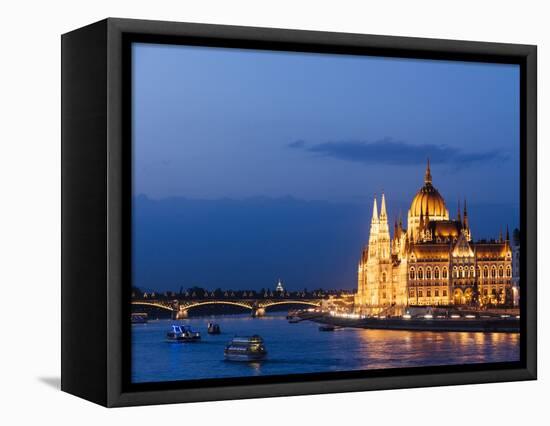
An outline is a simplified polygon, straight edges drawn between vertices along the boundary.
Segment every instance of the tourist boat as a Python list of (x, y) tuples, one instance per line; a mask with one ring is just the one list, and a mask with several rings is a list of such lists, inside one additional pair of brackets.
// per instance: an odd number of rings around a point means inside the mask
[(267, 354), (263, 340), (259, 335), (254, 335), (249, 337), (235, 337), (226, 347), (224, 351), (224, 356), (227, 361), (259, 361), (265, 358)]
[(131, 323), (134, 324), (143, 324), (147, 323), (148, 319), (148, 314), (146, 313), (132, 313), (131, 316)]
[(201, 339), (200, 333), (192, 330), (189, 326), (181, 325), (171, 325), (172, 329), (167, 334), (167, 338), (169, 341), (182, 342), (193, 342), (197, 341)]
[(209, 323), (208, 326), (207, 330), (208, 334), (220, 334), (221, 332), (221, 330), (219, 324), (215, 323)]
[(319, 326), (319, 331), (333, 331), (337, 328), (334, 325), (327, 324)]

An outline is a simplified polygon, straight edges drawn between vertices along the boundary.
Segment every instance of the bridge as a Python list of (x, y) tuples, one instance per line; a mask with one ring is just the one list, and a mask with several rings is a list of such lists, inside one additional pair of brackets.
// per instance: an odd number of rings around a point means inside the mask
[(187, 317), (189, 310), (197, 307), (209, 305), (228, 305), (241, 307), (250, 310), (253, 317), (257, 317), (265, 315), (266, 309), (270, 307), (282, 305), (301, 305), (313, 307), (319, 307), (323, 298), (320, 297), (316, 298), (284, 298), (252, 299), (248, 298), (232, 299), (213, 298), (209, 299), (171, 299), (165, 298), (161, 299), (143, 298), (133, 298), (131, 304), (135, 306), (145, 306), (152, 307), (172, 312), (172, 317), (177, 319)]

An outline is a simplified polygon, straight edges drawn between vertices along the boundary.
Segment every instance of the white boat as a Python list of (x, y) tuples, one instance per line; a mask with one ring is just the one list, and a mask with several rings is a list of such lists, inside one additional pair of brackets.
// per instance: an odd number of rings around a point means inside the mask
[(131, 316), (131, 323), (134, 324), (143, 324), (147, 323), (148, 319), (148, 314), (146, 313), (132, 313)]
[(189, 326), (175, 324), (171, 326), (172, 330), (167, 333), (167, 338), (169, 341), (182, 342), (192, 342), (197, 341), (201, 339), (200, 333), (192, 330)]
[(235, 337), (226, 347), (224, 351), (224, 356), (227, 361), (244, 361), (246, 362), (263, 360), (267, 354), (263, 340), (259, 335), (254, 335), (249, 337)]

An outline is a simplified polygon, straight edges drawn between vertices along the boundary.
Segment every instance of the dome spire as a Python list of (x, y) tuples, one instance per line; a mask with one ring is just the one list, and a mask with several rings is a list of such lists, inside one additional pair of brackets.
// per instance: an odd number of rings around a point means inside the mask
[(424, 180), (425, 184), (430, 184), (432, 183), (432, 179), (430, 167), (430, 161), (428, 156), (427, 161), (427, 165), (425, 173), (425, 177)]

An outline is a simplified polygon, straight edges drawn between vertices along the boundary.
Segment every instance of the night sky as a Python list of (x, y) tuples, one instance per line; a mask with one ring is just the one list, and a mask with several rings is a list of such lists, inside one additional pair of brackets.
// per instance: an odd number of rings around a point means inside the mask
[(133, 45), (134, 285), (149, 289), (172, 290), (194, 286), (237, 289), (273, 287), (279, 277), (290, 288), (355, 288), (356, 268), (362, 244), (367, 242), (373, 196), (385, 193), (391, 221), (401, 213), (404, 219), (412, 198), (423, 183), (426, 158), (430, 158), (434, 185), (444, 197), (452, 217), (456, 216), (457, 200), (467, 199), (474, 239), (498, 237), (499, 230), (519, 225), (519, 66), (473, 63), (140, 44)]

